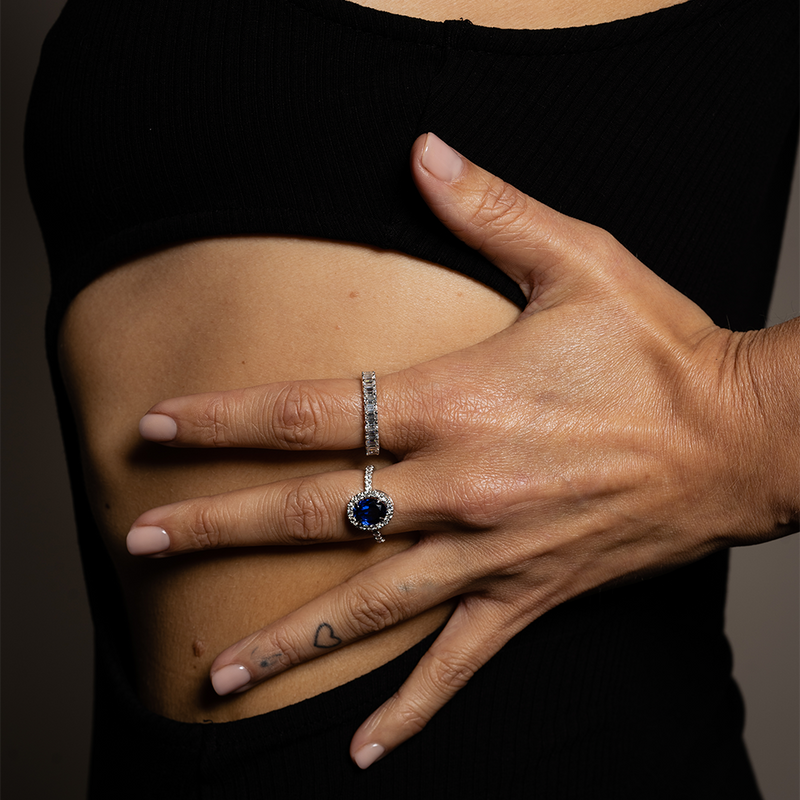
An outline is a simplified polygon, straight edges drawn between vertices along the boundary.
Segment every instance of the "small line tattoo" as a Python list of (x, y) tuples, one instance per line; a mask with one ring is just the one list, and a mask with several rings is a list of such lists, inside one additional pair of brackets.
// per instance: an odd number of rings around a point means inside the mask
[(264, 669), (266, 669), (274, 665), (282, 656), (282, 652), (277, 652), (270, 655), (262, 657), (259, 662), (259, 666)]
[(341, 644), (342, 640), (334, 632), (332, 626), (328, 623), (322, 622), (316, 630), (314, 640), (314, 647), (325, 649), (329, 649)]

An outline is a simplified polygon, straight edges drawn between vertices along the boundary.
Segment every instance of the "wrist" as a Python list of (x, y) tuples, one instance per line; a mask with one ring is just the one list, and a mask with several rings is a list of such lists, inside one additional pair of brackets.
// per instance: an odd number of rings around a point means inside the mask
[(722, 413), (730, 425), (726, 426), (736, 444), (731, 453), (738, 461), (736, 468), (744, 486), (743, 501), (749, 503), (754, 516), (754, 541), (773, 538), (797, 530), (800, 519), (800, 318), (768, 329), (744, 332), (730, 332), (723, 363), (724, 403)]

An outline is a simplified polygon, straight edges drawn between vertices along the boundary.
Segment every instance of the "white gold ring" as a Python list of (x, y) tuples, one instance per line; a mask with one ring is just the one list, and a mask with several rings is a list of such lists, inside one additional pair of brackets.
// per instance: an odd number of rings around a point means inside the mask
[(372, 475), (375, 467), (371, 465), (365, 468), (364, 483), (364, 491), (360, 492), (352, 497), (347, 506), (347, 515), (350, 523), (360, 530), (372, 532), (375, 542), (385, 542), (385, 538), (381, 535), (380, 530), (391, 521), (394, 509), (393, 502), (389, 496), (382, 492), (372, 489)]
[(362, 376), (362, 389), (364, 412), (364, 423), (366, 456), (378, 455), (380, 451), (380, 443), (378, 423), (377, 396), (376, 377), (374, 371), (363, 371)]

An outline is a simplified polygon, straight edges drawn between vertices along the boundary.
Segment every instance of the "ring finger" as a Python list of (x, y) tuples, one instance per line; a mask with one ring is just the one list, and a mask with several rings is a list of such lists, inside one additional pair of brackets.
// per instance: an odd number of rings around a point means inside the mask
[[(154, 555), (166, 556), (197, 551), (236, 547), (309, 544), (346, 541), (373, 536), (379, 541), (381, 536), (410, 531), (431, 529), (431, 515), (417, 499), (426, 494), (417, 490), (405, 464), (400, 463), (374, 473), (371, 477), (375, 485), (367, 488), (365, 472), (350, 470), (290, 479), (262, 486), (179, 502), (146, 511), (134, 522), (126, 540), (129, 553), (139, 556)], [(347, 519), (349, 509), (354, 520)]]

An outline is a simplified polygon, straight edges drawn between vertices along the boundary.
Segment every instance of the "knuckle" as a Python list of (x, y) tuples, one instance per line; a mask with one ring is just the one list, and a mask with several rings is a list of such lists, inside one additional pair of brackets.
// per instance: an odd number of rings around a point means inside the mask
[(584, 223), (583, 228), (583, 236), (588, 245), (597, 250), (601, 250), (612, 251), (618, 247), (618, 243), (614, 236), (604, 228), (588, 223)]
[(266, 639), (269, 643), (267, 647), (262, 646), (262, 650), (278, 654), (284, 667), (289, 668), (295, 667), (301, 664), (306, 660), (303, 656), (295, 641), (283, 631), (278, 630), (269, 633)]
[(286, 531), (289, 537), (296, 542), (318, 541), (323, 538), (330, 527), (329, 523), (331, 516), (322, 499), (318, 489), (315, 489), (311, 481), (301, 480), (287, 489), (283, 498), (283, 518)]
[(456, 653), (448, 653), (446, 657), (440, 657), (434, 654), (429, 654), (430, 662), (427, 666), (428, 670), (428, 680), (431, 684), (430, 689), (438, 695), (444, 694), (450, 696), (466, 686), (478, 669), (465, 655)]
[(271, 428), (289, 445), (300, 449), (313, 447), (316, 432), (326, 417), (324, 403), (319, 393), (302, 384), (294, 383), (285, 386), (279, 391), (272, 408)]
[(187, 537), (193, 549), (200, 550), (209, 550), (227, 547), (231, 544), (225, 532), (226, 526), (221, 523), (218, 512), (213, 512), (207, 506), (198, 505), (189, 520), (186, 530)]
[(428, 651), (425, 666), (413, 691), (407, 687), (402, 688), (391, 699), (392, 713), (398, 725), (410, 736), (420, 732), (426, 725), (437, 710), (456, 693), (467, 685), (479, 667), (465, 655), (451, 652), (444, 656), (439, 656)]
[(421, 732), (425, 727), (431, 716), (426, 714), (420, 703), (410, 698), (401, 701), (398, 695), (396, 704), (397, 706), (396, 715), (400, 728), (409, 736), (413, 736)]
[(622, 250), (621, 246), (614, 236), (606, 230), (595, 225), (585, 224), (582, 230), (581, 239), (582, 254), (585, 261), (599, 267), (613, 267), (619, 259)]
[(230, 406), (230, 398), (220, 397), (214, 397), (198, 418), (198, 424), (209, 444), (216, 447), (224, 447), (234, 439), (228, 420), (235, 418), (235, 411)]
[(398, 604), (389, 596), (373, 588), (362, 586), (351, 586), (352, 593), (349, 599), (349, 612), (353, 626), (359, 635), (377, 633), (399, 622), (402, 618)]
[(505, 232), (513, 232), (522, 226), (529, 216), (530, 204), (528, 197), (507, 182), (498, 179), (487, 182), (478, 195), (478, 203), (474, 213), (472, 221), (482, 226), (489, 226), (493, 228), (500, 228)]

